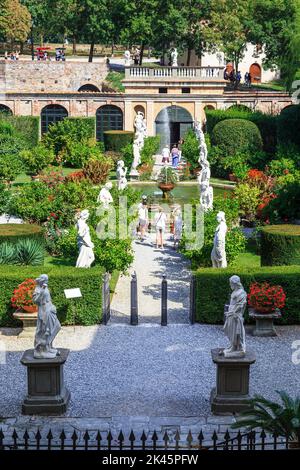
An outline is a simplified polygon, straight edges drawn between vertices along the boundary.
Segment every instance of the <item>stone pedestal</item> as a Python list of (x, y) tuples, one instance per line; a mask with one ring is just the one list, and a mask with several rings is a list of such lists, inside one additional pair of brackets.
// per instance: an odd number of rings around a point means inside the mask
[(211, 352), (213, 362), (217, 365), (216, 382), (216, 387), (212, 389), (211, 398), (211, 409), (214, 414), (225, 414), (243, 411), (249, 407), (246, 402), (250, 399), (249, 390), (250, 365), (254, 363), (256, 359), (254, 353), (250, 351), (247, 351), (245, 357), (235, 358), (225, 358), (222, 353), (223, 349), (213, 349)]
[(139, 172), (136, 170), (132, 169), (129, 174), (130, 180), (131, 181), (138, 181), (140, 176)]
[(13, 317), (23, 323), (23, 328), (19, 335), (18, 334), (19, 338), (27, 338), (34, 337), (36, 328), (37, 318), (38, 312), (37, 314), (37, 311), (33, 313), (19, 312), (15, 312), (13, 313)]
[(27, 367), (28, 387), (28, 394), (24, 400), (22, 406), (22, 413), (30, 415), (47, 415), (62, 414), (66, 411), (70, 396), (69, 390), (65, 387), (64, 382), (63, 367), (69, 354), (69, 349), (59, 349), (60, 355), (52, 359), (37, 359), (33, 357), (34, 349), (26, 350), (21, 359), (21, 363)]
[(256, 323), (253, 331), (253, 335), (256, 336), (267, 337), (278, 336), (274, 325), (274, 320), (281, 318), (281, 314), (280, 310), (276, 310), (275, 312), (267, 314), (268, 313), (260, 313), (255, 310), (250, 308), (249, 311), (249, 317), (255, 320)]

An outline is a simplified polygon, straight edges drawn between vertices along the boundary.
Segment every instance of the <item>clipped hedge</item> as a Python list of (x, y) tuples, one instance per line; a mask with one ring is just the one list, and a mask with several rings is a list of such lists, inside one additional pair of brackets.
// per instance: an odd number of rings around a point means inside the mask
[(112, 131), (105, 131), (104, 134), (104, 141), (105, 151), (110, 151), (121, 152), (121, 148), (122, 149), (127, 145), (133, 143), (134, 133), (130, 131), (110, 130)]
[(278, 139), (279, 143), (286, 146), (288, 144), (294, 144), (300, 148), (300, 105), (292, 105), (282, 110), (281, 114), (277, 117), (278, 131)]
[(271, 153), (275, 153), (277, 144), (277, 116), (266, 114), (259, 112), (253, 112), (249, 109), (248, 111), (236, 107), (228, 110), (211, 110), (207, 109), (205, 110), (207, 122), (206, 121), (207, 131), (210, 137), (215, 126), (220, 122), (227, 119), (242, 119), (250, 121), (257, 125), (260, 131), (263, 141), (263, 147), (266, 152)]
[[(18, 325), (11, 315), (16, 310), (12, 308), (10, 300), (14, 290), (17, 286), (27, 278), (36, 278), (42, 273), (48, 274), (49, 278), (49, 286), (51, 293), (53, 303), (56, 304), (58, 317), (63, 325), (71, 325), (75, 323), (81, 325), (93, 325), (101, 322), (102, 316), (102, 280), (103, 268), (96, 267), (89, 269), (83, 269), (63, 266), (57, 267), (42, 267), (44, 268), (28, 267), (0, 266), (0, 327)], [(74, 300), (67, 300), (64, 294), (64, 290), (70, 288), (81, 288), (82, 297)], [(74, 310), (76, 313), (74, 322)]]
[(12, 124), (15, 129), (19, 132), (24, 139), (26, 143), (29, 148), (36, 146), (38, 144), (40, 137), (39, 127), (40, 117), (38, 116), (20, 116), (8, 115), (0, 112), (0, 119), (8, 122)]
[[(195, 272), (196, 284), (196, 318), (198, 322), (212, 324), (223, 324), (224, 303), (228, 303), (230, 294), (229, 278), (233, 275), (239, 275), (246, 291), (249, 292), (249, 286), (254, 281), (262, 282), (266, 281), (274, 285), (281, 285), (287, 295), (286, 305), (282, 312), (282, 317), (278, 322), (281, 324), (300, 324), (300, 299), (299, 295), (300, 289), (300, 266), (281, 266), (280, 268), (276, 267), (251, 268), (249, 267), (241, 269), (237, 268), (217, 269), (210, 268), (200, 269)], [(249, 322), (248, 314), (246, 312), (245, 321)]]
[(215, 126), (212, 132), (212, 144), (216, 145), (226, 150), (228, 155), (233, 155), (239, 152), (247, 152), (251, 153), (262, 149), (262, 140), (260, 132), (257, 126), (253, 122), (241, 119), (229, 119), (220, 122)]
[(41, 226), (33, 224), (0, 224), (0, 243), (7, 242), (15, 242), (20, 239), (33, 238), (38, 239), (44, 242), (44, 234), (43, 229)]
[(284, 225), (272, 225), (262, 228), (261, 233), (261, 265), (264, 266), (300, 265), (300, 225), (290, 225), (286, 224)]

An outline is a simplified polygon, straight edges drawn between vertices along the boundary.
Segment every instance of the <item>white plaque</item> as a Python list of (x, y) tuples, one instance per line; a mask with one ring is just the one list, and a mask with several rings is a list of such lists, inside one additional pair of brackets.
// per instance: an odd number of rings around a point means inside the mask
[(64, 290), (65, 296), (68, 299), (70, 299), (82, 297), (81, 291), (80, 288), (73, 288), (71, 289), (66, 289)]

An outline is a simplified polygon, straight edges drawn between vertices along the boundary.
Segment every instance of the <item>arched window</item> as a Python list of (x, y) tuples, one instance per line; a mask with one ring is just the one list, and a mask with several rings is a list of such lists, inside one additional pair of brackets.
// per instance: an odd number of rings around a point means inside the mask
[(103, 132), (110, 130), (123, 130), (123, 112), (119, 107), (111, 105), (105, 105), (97, 109), (96, 116), (96, 136), (97, 140), (103, 141)]
[(78, 92), (100, 92), (99, 88), (92, 84), (84, 84), (86, 85), (82, 85), (78, 90)]
[(68, 116), (68, 113), (66, 109), (62, 106), (53, 104), (54, 105), (48, 105), (43, 108), (41, 114), (41, 130), (42, 134), (46, 133), (48, 131), (49, 125), (54, 124), (62, 120)]
[(0, 113), (3, 114), (7, 114), (12, 115), (12, 113), (11, 109), (7, 106), (3, 104), (0, 104)]

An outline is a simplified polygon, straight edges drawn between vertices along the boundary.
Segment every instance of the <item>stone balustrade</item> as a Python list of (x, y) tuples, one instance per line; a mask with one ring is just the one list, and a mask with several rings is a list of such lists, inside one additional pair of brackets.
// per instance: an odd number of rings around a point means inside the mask
[(125, 68), (125, 79), (141, 79), (148, 78), (151, 80), (159, 79), (157, 80), (166, 79), (179, 78), (190, 79), (201, 79), (210, 81), (223, 79), (223, 67), (183, 67), (185, 66), (177, 67), (160, 67), (154, 68), (139, 66), (131, 66)]

